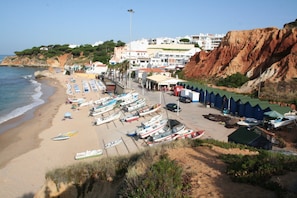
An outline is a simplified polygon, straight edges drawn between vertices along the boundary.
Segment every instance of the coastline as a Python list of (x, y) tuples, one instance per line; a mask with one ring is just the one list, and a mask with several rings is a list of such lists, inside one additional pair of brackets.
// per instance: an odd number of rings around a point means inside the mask
[[(50, 87), (54, 88), (54, 92), (47, 98), (44, 103), (34, 108), (22, 115), (12, 119), (4, 124), (10, 128), (4, 131), (0, 134), (0, 168), (2, 168), (11, 160), (35, 148), (39, 147), (41, 140), (38, 136), (42, 131), (51, 126), (52, 119), (57, 112), (59, 107), (61, 103), (65, 102), (65, 91), (63, 86), (55, 79), (46, 79), (41, 83), (45, 83)], [(43, 116), (41, 112), (46, 112), (49, 116)], [(37, 121), (40, 124), (36, 124)]]
[[(149, 115), (134, 122), (122, 122), (118, 120), (98, 126), (94, 126), (94, 117), (89, 116), (89, 106), (73, 109), (71, 104), (65, 104), (67, 98), (66, 91), (66, 81), (69, 82), (70, 78), (75, 78), (77, 84), (81, 84), (83, 80), (87, 80), (93, 77), (87, 75), (83, 76), (78, 75), (68, 76), (56, 72), (52, 76), (47, 78), (56, 88), (56, 92), (52, 95), (46, 103), (42, 105), (35, 111), (34, 118), (14, 129), (14, 133), (7, 137), (15, 142), (8, 145), (5, 150), (0, 152), (1, 158), (4, 159), (0, 168), (0, 197), (33, 197), (41, 188), (45, 182), (45, 176), (48, 171), (81, 162), (74, 159), (75, 153), (95, 149), (103, 149), (103, 155), (99, 157), (86, 159), (82, 162), (88, 162), (111, 156), (128, 155), (142, 150), (147, 147), (142, 139), (135, 140), (134, 138), (127, 136), (127, 132), (135, 129), (140, 123), (148, 120), (155, 115)], [(172, 113), (168, 113), (168, 118), (178, 119), (187, 126), (193, 129), (205, 129), (207, 134), (205, 137), (216, 137), (215, 139), (226, 141), (227, 134), (230, 134), (234, 130), (226, 129), (223, 125), (215, 124), (210, 121), (197, 122), (197, 117), (202, 118), (202, 115), (210, 112), (217, 113), (215, 109), (201, 107), (194, 103), (183, 106), (189, 110), (182, 111), (180, 114)], [(88, 101), (108, 96), (99, 92), (91, 92), (89, 93), (80, 93), (73, 96), (79, 98), (84, 98)], [(62, 141), (53, 141), (52, 137), (56, 136), (60, 133), (71, 131), (72, 130), (78, 130), (77, 134), (69, 139)], [(154, 103), (160, 100), (160, 92), (148, 92), (140, 96), (148, 99), (149, 103)], [(104, 149), (104, 145), (120, 138), (122, 143), (114, 147), (108, 149)], [(176, 101), (176, 97), (168, 95), (165, 102), (172, 102)], [(66, 112), (72, 113), (72, 119), (63, 119)], [(191, 114), (186, 114), (194, 108), (198, 109)], [(141, 93), (141, 90), (136, 86), (135, 92)], [(165, 115), (165, 109), (161, 109), (159, 113)], [(28, 131), (28, 133), (21, 133), (20, 130)], [(107, 112), (106, 116), (113, 112)], [(119, 111), (116, 108), (114, 112)], [(123, 112), (124, 116), (128, 114)], [(2, 140), (0, 138), (0, 145)]]

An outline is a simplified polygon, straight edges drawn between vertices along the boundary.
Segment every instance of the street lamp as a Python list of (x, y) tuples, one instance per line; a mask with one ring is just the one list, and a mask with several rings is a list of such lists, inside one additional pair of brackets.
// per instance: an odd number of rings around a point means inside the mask
[(133, 9), (129, 9), (127, 10), (130, 14), (130, 39), (129, 54), (129, 77), (128, 75), (129, 81), (129, 87), (131, 90), (131, 46), (132, 42), (131, 44), (132, 40), (132, 14), (135, 13)]

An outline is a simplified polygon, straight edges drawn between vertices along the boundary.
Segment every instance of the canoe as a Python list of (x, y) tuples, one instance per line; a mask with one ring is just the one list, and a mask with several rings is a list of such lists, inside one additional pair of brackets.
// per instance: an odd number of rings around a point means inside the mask
[(103, 154), (103, 150), (101, 149), (97, 149), (99, 150), (89, 150), (82, 152), (76, 153), (75, 158), (75, 160), (86, 159), (86, 158), (97, 157)]

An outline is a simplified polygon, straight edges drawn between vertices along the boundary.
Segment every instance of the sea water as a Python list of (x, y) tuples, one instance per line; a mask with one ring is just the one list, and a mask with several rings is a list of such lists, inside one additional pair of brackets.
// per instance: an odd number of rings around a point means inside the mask
[[(30, 67), (20, 67), (0, 66), (0, 133), (2, 133), (5, 127), (4, 126), (5, 122), (24, 114), (45, 102), (45, 98), (43, 96), (43, 92), (46, 87), (41, 83), (36, 80), (34, 76), (34, 72), (38, 70), (42, 70), (42, 68)], [(0, 63), (3, 58), (3, 56), (0, 56)]]

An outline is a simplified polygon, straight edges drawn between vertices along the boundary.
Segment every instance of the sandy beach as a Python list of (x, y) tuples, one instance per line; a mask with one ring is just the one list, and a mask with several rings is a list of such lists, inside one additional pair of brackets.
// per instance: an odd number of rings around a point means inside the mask
[[(121, 122), (118, 120), (98, 126), (93, 126), (94, 117), (89, 116), (89, 108), (91, 107), (86, 106), (79, 109), (72, 109), (72, 104), (66, 104), (66, 82), (71, 78), (60, 73), (56, 73), (51, 81), (52, 85), (56, 87), (56, 91), (47, 103), (38, 108), (34, 114), (34, 118), (0, 136), (0, 169), (0, 197), (33, 197), (45, 182), (45, 173), (55, 168), (62, 167), (81, 162), (74, 159), (75, 154), (86, 150), (99, 149), (103, 149), (105, 144), (111, 141), (121, 138), (124, 142), (115, 147), (105, 150), (102, 156), (85, 160), (97, 160), (103, 157), (118, 155), (123, 155), (138, 151), (146, 147), (142, 140), (136, 140), (131, 138), (126, 135), (127, 132), (136, 128), (143, 121), (149, 120), (153, 115), (140, 118), (139, 120), (131, 123)], [(204, 129), (206, 132), (205, 138), (213, 138), (227, 142), (227, 135), (234, 131), (233, 129), (227, 129), (222, 125), (203, 119), (202, 115), (210, 113), (218, 113), (218, 110), (202, 107), (197, 103), (191, 104), (181, 104), (182, 108), (186, 109), (190, 112), (193, 107), (198, 109), (189, 115), (186, 110), (178, 114), (172, 112), (168, 113), (168, 117), (178, 119), (191, 129)], [(53, 141), (51, 138), (61, 133), (66, 132), (77, 129), (78, 133), (66, 141)], [(88, 101), (97, 99), (108, 96), (99, 92), (75, 94), (77, 98), (82, 97)], [(150, 103), (159, 102), (159, 94), (151, 92), (143, 92), (139, 89), (137, 91), (141, 97), (150, 97)], [(75, 76), (72, 76), (78, 84), (87, 77)], [(172, 96), (166, 95), (166, 102), (176, 101), (176, 97)], [(66, 112), (70, 112), (73, 119), (63, 119)], [(161, 113), (165, 116), (165, 110), (162, 108)]]

